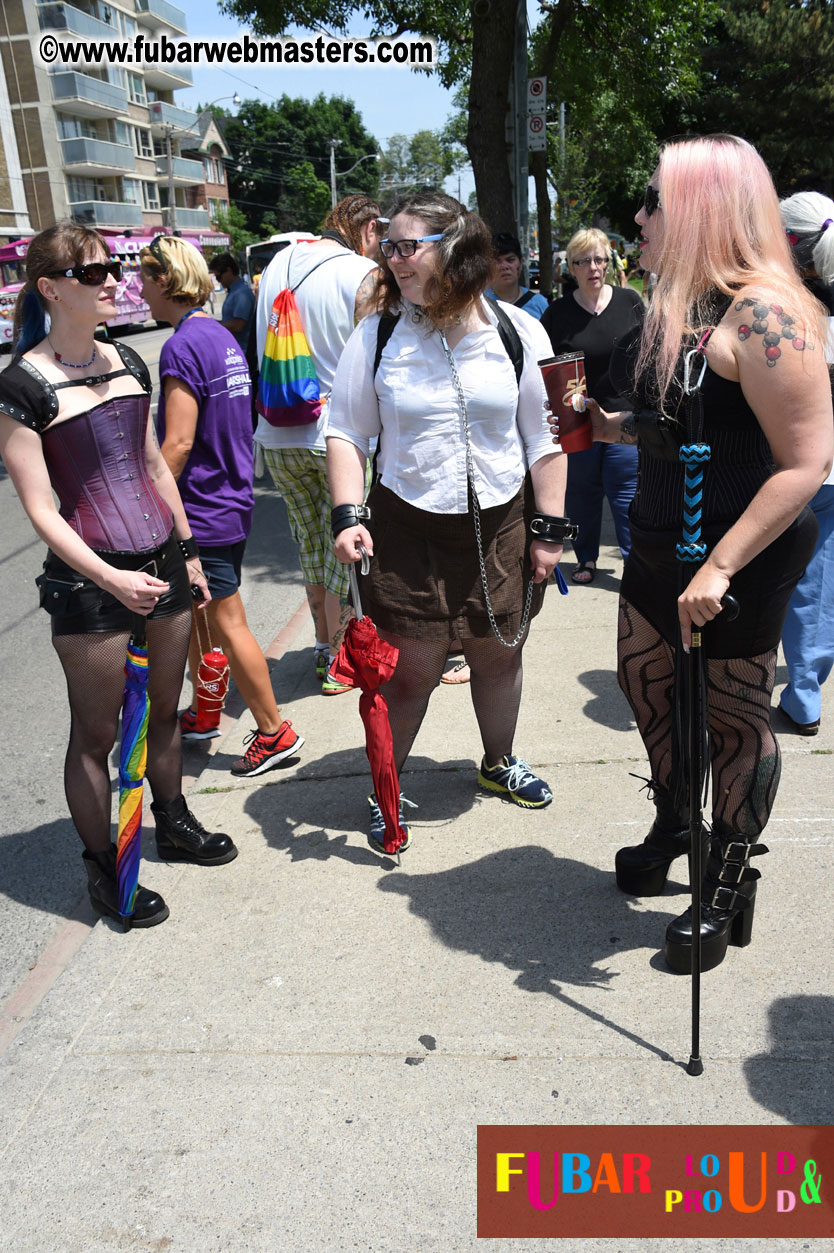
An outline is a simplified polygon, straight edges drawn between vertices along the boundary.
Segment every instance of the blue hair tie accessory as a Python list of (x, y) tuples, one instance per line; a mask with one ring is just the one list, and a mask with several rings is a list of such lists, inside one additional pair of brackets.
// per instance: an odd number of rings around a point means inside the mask
[(22, 322), (20, 334), (14, 348), (14, 355), (19, 356), (45, 337), (46, 333), (44, 310), (38, 297), (34, 290), (29, 289), (24, 296), (22, 307)]

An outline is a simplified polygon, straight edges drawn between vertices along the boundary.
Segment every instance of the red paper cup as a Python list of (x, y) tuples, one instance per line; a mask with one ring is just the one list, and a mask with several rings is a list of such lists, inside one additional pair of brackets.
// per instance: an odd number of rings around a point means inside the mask
[(563, 451), (570, 453), (590, 449), (593, 443), (592, 427), (588, 412), (578, 412), (573, 408), (572, 399), (575, 395), (587, 396), (583, 352), (563, 354), (539, 361), (551, 409), (559, 423), (559, 440)]

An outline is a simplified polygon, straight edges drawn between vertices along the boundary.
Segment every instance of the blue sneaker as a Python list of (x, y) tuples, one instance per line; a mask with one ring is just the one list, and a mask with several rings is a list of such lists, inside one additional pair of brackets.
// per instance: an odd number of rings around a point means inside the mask
[(525, 760), (514, 756), (505, 756), (499, 764), (490, 768), (483, 757), (478, 774), (478, 782), (483, 788), (500, 794), (512, 802), (526, 808), (542, 808), (551, 803), (553, 796), (549, 786), (534, 774)]
[[(371, 824), (368, 842), (371, 848), (378, 853), (390, 856), (395, 854), (386, 851), (384, 847), (385, 833), (385, 821), (374, 793), (367, 798), (371, 812)], [(413, 809), (418, 808), (417, 804), (407, 799), (400, 792), (399, 823), (407, 831), (407, 838), (397, 851), (401, 853), (407, 850), (411, 844), (411, 835), (408, 827), (404, 820), (403, 807), (407, 806)]]

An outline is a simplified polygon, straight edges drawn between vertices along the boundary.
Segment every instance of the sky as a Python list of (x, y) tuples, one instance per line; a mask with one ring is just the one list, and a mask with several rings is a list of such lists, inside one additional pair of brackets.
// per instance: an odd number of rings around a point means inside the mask
[[(418, 73), (399, 67), (332, 68), (227, 66), (194, 66), (194, 88), (175, 92), (175, 101), (190, 109), (237, 93), (244, 99), (256, 99), (268, 104), (284, 94), (311, 99), (320, 93), (344, 96), (354, 101), (366, 128), (384, 149), (390, 136), (399, 133), (409, 135), (424, 129), (436, 130), (442, 128), (453, 111), (453, 93), (442, 87), (436, 77)], [(219, 11), (213, 0), (174, 0), (185, 11), (189, 38), (194, 39), (230, 39), (240, 35), (246, 28)], [(461, 172), (461, 196), (465, 202), (475, 185), (470, 169)], [(448, 192), (457, 195), (458, 180), (454, 175), (446, 184)], [(358, 26), (351, 32), (358, 36), (369, 35), (369, 24), (364, 30)], [(221, 100), (223, 107), (234, 110), (230, 100)]]

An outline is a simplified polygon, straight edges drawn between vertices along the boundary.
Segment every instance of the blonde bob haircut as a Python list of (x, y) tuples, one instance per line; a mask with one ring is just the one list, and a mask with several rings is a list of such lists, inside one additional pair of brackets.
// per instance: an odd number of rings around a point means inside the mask
[(206, 261), (198, 249), (188, 241), (175, 236), (157, 236), (150, 246), (142, 249), (140, 255), (141, 268), (148, 277), (155, 281), (161, 278), (166, 280), (162, 289), (165, 296), (175, 302), (195, 306), (202, 306), (208, 299), (213, 289)]
[(608, 236), (602, 231), (596, 228), (581, 228), (572, 236), (567, 245), (566, 250), (568, 265), (572, 266), (577, 258), (589, 255), (592, 249), (597, 247), (601, 248), (609, 265), (611, 260), (611, 245)]

